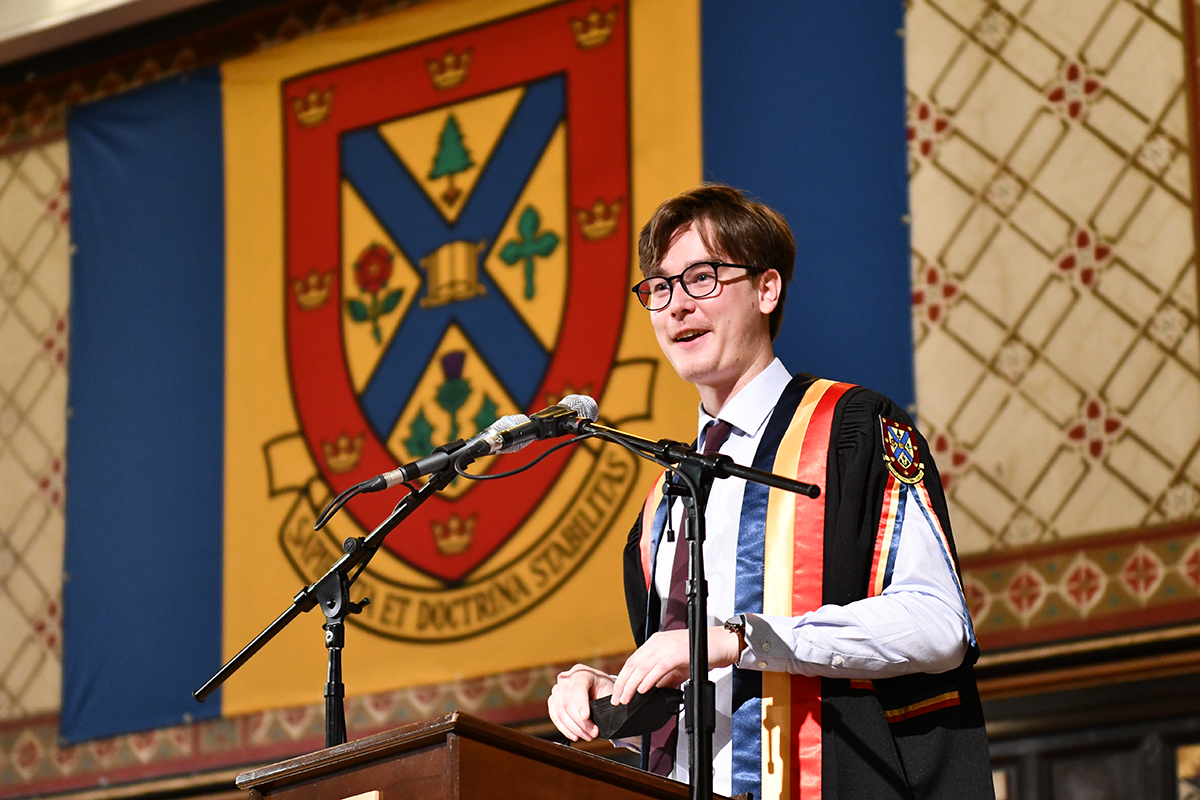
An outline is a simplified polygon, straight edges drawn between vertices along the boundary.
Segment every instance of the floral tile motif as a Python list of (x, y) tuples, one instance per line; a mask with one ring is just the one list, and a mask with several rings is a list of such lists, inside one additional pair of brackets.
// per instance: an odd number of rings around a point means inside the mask
[(1057, 260), (1057, 267), (1062, 274), (1075, 278), (1083, 288), (1091, 288), (1095, 283), (1102, 268), (1107, 262), (1112, 252), (1111, 247), (1096, 240), (1096, 234), (1081, 227), (1073, 235), (1070, 242)]
[(1089, 537), (1077, 543), (1056, 543), (963, 558), (963, 588), (981, 646), (986, 650), (1043, 643), (1061, 639), (1109, 633), (1134, 628), (1193, 622), (1200, 611), (1200, 521), (1190, 521), (1132, 534)]
[[(1197, 324), (1195, 238), (1190, 195), (1184, 41), (1179, 6), (1132, 2), (1065, 4), (1041, 0), (967, 8), (949, 0), (914, 0), (908, 6), (908, 126), (912, 203), (913, 316), (918, 416), (923, 429), (955, 439), (962, 452), (945, 488), (964, 556), (1006, 552), (1200, 516), (1200, 329)], [(1108, 572), (1101, 596), (1090, 567), (1076, 565), (1074, 595), (1067, 598), (1052, 579), (1041, 596), (1036, 576), (1008, 574), (989, 611), (1034, 623), (1050, 613), (1099, 615), (1115, 591), (1134, 599), (1117, 573)]]
[(1103, 85), (1096, 75), (1088, 73), (1084, 67), (1076, 61), (1070, 60), (1065, 63), (1060, 80), (1051, 87), (1046, 96), (1055, 109), (1072, 121), (1081, 121), (1088, 106), (1100, 96)]

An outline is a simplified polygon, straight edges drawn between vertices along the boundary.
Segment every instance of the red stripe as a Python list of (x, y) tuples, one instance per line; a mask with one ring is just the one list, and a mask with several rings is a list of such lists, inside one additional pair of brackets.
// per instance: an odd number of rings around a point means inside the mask
[(639, 544), (642, 571), (648, 592), (652, 581), (652, 540), (654, 516), (658, 506), (658, 490), (665, 480), (665, 473), (653, 485), (644, 504), (642, 515), (642, 529)]
[(829, 387), (818, 402), (805, 432), (796, 479), (819, 487), (822, 495), (815, 500), (802, 495), (796, 495), (793, 598), (793, 615), (798, 616), (821, 606), (823, 595), (823, 561), (825, 517), (824, 513), (829, 441), (834, 408), (841, 397), (852, 385), (843, 383), (836, 383)]
[[(818, 401), (805, 431), (796, 478), (800, 481), (817, 485), (823, 494), (815, 500), (802, 495), (796, 495), (793, 576), (793, 617), (820, 607), (823, 599), (823, 564), (825, 517), (824, 509), (828, 459), (833, 413), (837, 403), (851, 385), (837, 382), (829, 387)], [(791, 725), (796, 757), (789, 794), (796, 800), (819, 800), (822, 792), (821, 714), (821, 678), (794, 676), (792, 680), (791, 705)]]
[(953, 696), (941, 701), (917, 708), (894, 716), (888, 715), (887, 719), (889, 723), (896, 723), (944, 708), (960, 705), (962, 700), (956, 692)]
[(885, 542), (889, 540), (892, 527), (892, 505), (895, 494), (894, 490), (896, 482), (895, 476), (889, 471), (887, 484), (885, 488), (883, 508), (880, 516), (872, 564), (867, 589), (867, 596), (873, 596), (876, 583), (881, 565), (881, 558)]

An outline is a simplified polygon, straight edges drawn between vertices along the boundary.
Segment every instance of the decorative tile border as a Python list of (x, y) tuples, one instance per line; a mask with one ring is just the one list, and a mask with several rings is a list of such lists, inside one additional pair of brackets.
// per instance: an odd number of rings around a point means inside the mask
[[(72, 745), (58, 741), (56, 715), (0, 725), (0, 798), (47, 794), (274, 761), (323, 748), (324, 744), (324, 702), (312, 705), (264, 711), (249, 715), (143, 732)], [(345, 700), (349, 739), (356, 739), (413, 721), (459, 710), (502, 724), (545, 718), (545, 702), (563, 665), (549, 666), (458, 682), (406, 689)], [(617, 672), (627, 656), (612, 656), (590, 662), (596, 668)]]
[(1006, 553), (963, 558), (964, 591), (980, 643), (984, 651), (1100, 635), (1195, 620), (1200, 614), (1200, 521), (1190, 521), (1142, 531), (1121, 533)]

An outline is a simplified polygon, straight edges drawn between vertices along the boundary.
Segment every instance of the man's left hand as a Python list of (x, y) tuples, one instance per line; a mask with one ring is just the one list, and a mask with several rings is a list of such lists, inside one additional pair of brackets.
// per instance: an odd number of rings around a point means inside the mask
[[(614, 705), (629, 703), (635, 693), (644, 693), (656, 686), (677, 687), (688, 678), (690, 653), (688, 631), (683, 629), (655, 633), (627, 660), (617, 677), (611, 700)], [(708, 627), (709, 670), (732, 665), (739, 658), (739, 639), (737, 635), (721, 626)]]

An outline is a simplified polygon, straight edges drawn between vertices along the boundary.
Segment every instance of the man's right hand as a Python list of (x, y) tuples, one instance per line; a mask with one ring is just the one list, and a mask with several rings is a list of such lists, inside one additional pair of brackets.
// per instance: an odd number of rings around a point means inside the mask
[(590, 717), (590, 700), (612, 695), (615, 680), (604, 672), (578, 663), (570, 669), (559, 674), (548, 701), (549, 716), (560, 732), (572, 741), (590, 741), (596, 738), (600, 732)]

